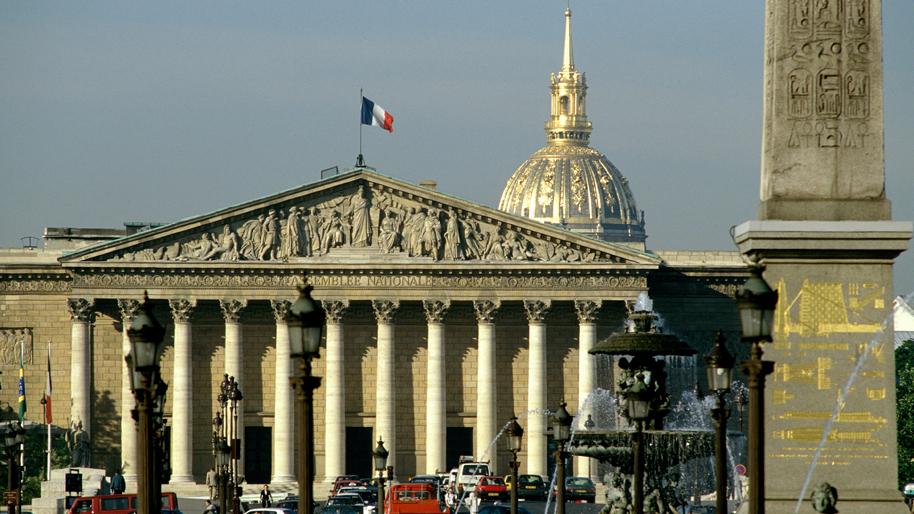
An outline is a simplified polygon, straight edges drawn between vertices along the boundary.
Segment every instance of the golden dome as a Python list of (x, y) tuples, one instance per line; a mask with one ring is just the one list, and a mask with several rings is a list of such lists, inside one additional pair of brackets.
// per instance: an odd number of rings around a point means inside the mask
[(571, 37), (571, 11), (566, 9), (563, 61), (561, 72), (550, 76), (551, 104), (551, 115), (545, 126), (547, 145), (538, 150), (516, 169), (503, 191), (499, 205), (500, 210), (546, 223), (560, 225), (572, 231), (606, 241), (643, 244), (645, 240), (643, 213), (639, 213), (626, 178), (602, 153), (588, 146), (592, 126), (586, 115), (586, 77), (574, 67)]

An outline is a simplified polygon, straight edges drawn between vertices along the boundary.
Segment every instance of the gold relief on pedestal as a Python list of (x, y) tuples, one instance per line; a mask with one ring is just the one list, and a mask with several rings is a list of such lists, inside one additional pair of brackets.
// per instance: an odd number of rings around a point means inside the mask
[(869, 283), (849, 283), (845, 294), (845, 284), (838, 282), (814, 282), (804, 280), (799, 292), (793, 294), (787, 288), (785, 280), (781, 279), (778, 284), (779, 299), (775, 317), (775, 332), (778, 338), (785, 338), (793, 333), (803, 337), (814, 336), (826, 336), (838, 333), (874, 334), (881, 330), (881, 322), (875, 322), (877, 318), (881, 321), (881, 313), (873, 313), (885, 309), (885, 287)]

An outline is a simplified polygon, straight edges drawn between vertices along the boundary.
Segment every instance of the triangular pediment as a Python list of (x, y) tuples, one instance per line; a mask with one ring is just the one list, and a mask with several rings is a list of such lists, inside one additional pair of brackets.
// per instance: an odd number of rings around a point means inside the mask
[(360, 261), (454, 263), (475, 261), (513, 263), (535, 262), (558, 263), (595, 262), (657, 266), (661, 260), (655, 256), (623, 245), (597, 241), (557, 228), (378, 174), (364, 167), (337, 176), (264, 198), (83, 249), (61, 258), (64, 265), (85, 262), (152, 262), (277, 263)]

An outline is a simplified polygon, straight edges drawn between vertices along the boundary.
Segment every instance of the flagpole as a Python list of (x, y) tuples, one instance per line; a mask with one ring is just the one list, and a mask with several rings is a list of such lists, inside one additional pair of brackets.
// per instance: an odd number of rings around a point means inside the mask
[(364, 166), (364, 160), (362, 152), (362, 123), (361, 114), (362, 104), (364, 101), (364, 97), (363, 90), (364, 89), (360, 88), (360, 98), (359, 102), (360, 107), (359, 132), (359, 153), (357, 159), (356, 166), (360, 167)]
[[(48, 398), (46, 398), (45, 413), (45, 419), (47, 427), (47, 458), (46, 462), (47, 468), (47, 480), (51, 481), (51, 465), (52, 443), (52, 439), (51, 418), (48, 414), (48, 407), (50, 407), (50, 391), (47, 391)], [(48, 342), (48, 380), (50, 380), (51, 343), (50, 339)]]

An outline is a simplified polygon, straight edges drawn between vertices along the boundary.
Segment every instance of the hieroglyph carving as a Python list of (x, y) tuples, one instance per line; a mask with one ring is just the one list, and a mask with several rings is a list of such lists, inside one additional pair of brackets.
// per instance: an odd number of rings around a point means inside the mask
[(225, 321), (231, 323), (237, 323), (240, 318), (241, 311), (247, 304), (247, 300), (243, 299), (220, 299), (220, 305)]
[(579, 323), (595, 323), (597, 320), (600, 307), (601, 307), (602, 301), (580, 300), (576, 300), (574, 304), (577, 314)]
[(31, 328), (0, 328), (0, 365), (9, 366), (19, 365), (20, 355), (25, 363), (32, 363), (33, 355), (33, 332)]
[(91, 323), (94, 319), (94, 300), (85, 298), (68, 298), (67, 303), (69, 312), (72, 321)]
[(423, 300), (423, 307), (428, 324), (437, 323), (443, 323), (446, 313), (450, 306), (450, 300)]
[(340, 324), (345, 313), (349, 306), (349, 299), (342, 299), (340, 300), (322, 300), (322, 305), (325, 310), (328, 323)]
[(478, 323), (490, 323), (494, 322), (495, 315), (501, 304), (500, 300), (482, 300), (478, 301), (474, 301), (473, 304), (476, 317)]
[(337, 248), (372, 248), (383, 254), (405, 254), (411, 257), (426, 257), (436, 260), (458, 261), (465, 260), (576, 262), (620, 260), (616, 257), (561, 241), (551, 241), (464, 211), (453, 208), (439, 208), (415, 199), (407, 199), (394, 192), (371, 188), (363, 184), (351, 195), (311, 198), (283, 206), (266, 207), (253, 218), (234, 221), (170, 241), (116, 256), (112, 260), (147, 261), (286, 261), (327, 255)]
[(787, 88), (787, 117), (793, 120), (787, 143), (789, 148), (866, 148), (871, 134), (869, 125), (871, 92), (868, 66), (871, 61), (870, 27), (871, 23), (870, 0), (789, 0), (788, 19), (789, 57), (793, 67), (782, 87)]
[(189, 322), (194, 309), (196, 305), (196, 300), (184, 299), (170, 299), (169, 303), (172, 313), (175, 322)]
[(377, 322), (387, 324), (392, 323), (397, 309), (399, 308), (399, 301), (395, 300), (373, 300), (372, 305)]
[(524, 300), (523, 303), (529, 323), (542, 323), (545, 319), (546, 314), (551, 306), (551, 300)]

